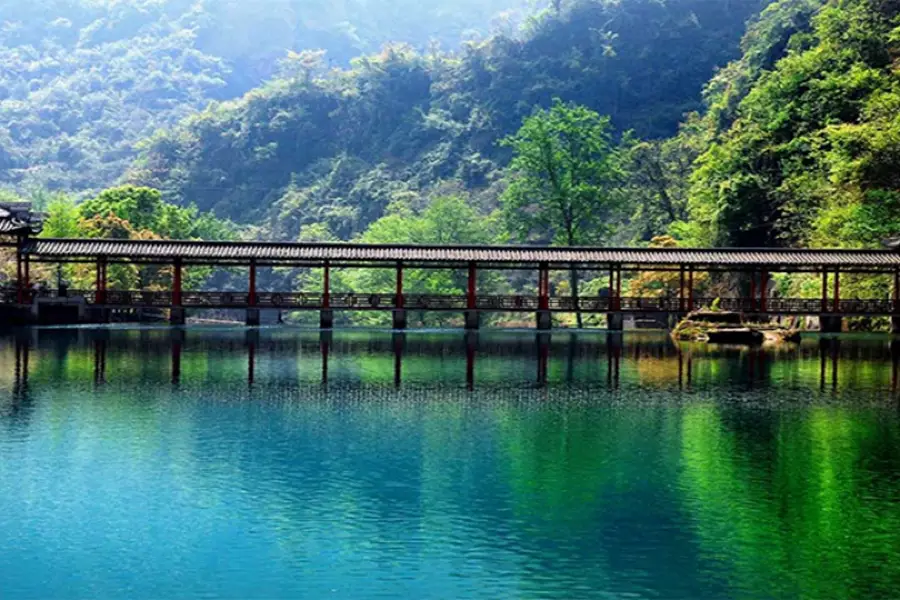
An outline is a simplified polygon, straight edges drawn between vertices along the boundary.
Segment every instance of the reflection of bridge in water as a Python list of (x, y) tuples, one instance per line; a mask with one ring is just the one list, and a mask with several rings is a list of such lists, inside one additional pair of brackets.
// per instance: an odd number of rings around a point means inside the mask
[[(602, 381), (610, 391), (621, 387), (623, 362), (631, 374), (643, 365), (661, 365), (663, 384), (689, 391), (696, 382), (697, 366), (724, 359), (730, 371), (718, 374), (730, 382), (741, 380), (749, 387), (767, 385), (772, 367), (781, 362), (817, 360), (819, 389), (838, 389), (841, 360), (890, 365), (890, 387), (893, 392), (900, 392), (900, 340), (860, 346), (825, 337), (803, 347), (783, 348), (698, 347), (684, 344), (678, 345), (652, 337), (643, 341), (639, 333), (625, 345), (622, 334), (554, 335), (549, 334), (490, 336), (473, 332), (435, 337), (397, 332), (385, 335), (347, 337), (326, 331), (283, 338), (271, 338), (254, 328), (235, 339), (233, 330), (220, 337), (203, 330), (105, 330), (59, 329), (23, 331), (15, 337), (15, 389), (27, 390), (34, 352), (62, 356), (72, 348), (90, 349), (93, 385), (102, 386), (108, 384), (109, 356), (128, 356), (140, 363), (168, 362), (168, 380), (176, 389), (184, 383), (184, 364), (192, 357), (210, 355), (220, 359), (233, 358), (244, 365), (241, 377), (250, 389), (259, 383), (259, 362), (285, 360), (303, 365), (307, 383), (327, 391), (331, 385), (344, 390), (346, 370), (334, 377), (331, 369), (362, 356), (379, 361), (379, 365), (391, 362), (390, 387), (397, 389), (408, 385), (415, 389), (422, 381), (404, 382), (404, 362), (434, 359), (453, 367), (469, 392), (484, 386), (506, 388), (523, 382), (533, 389), (578, 383), (586, 370), (594, 387)], [(517, 383), (516, 374), (503, 371), (498, 377), (483, 376), (480, 384), (477, 366), (480, 357), (493, 361), (509, 360), (531, 366), (531, 374)], [(273, 376), (271, 369), (264, 377), (263, 385), (270, 385), (282, 375)], [(647, 382), (637, 379), (631, 382), (646, 386)], [(555, 378), (550, 377), (551, 365), (555, 366)], [(708, 376), (700, 383), (709, 384)]]
[[(466, 329), (478, 329), (481, 315), (493, 312), (534, 313), (538, 329), (550, 330), (553, 313), (583, 312), (608, 315), (609, 330), (621, 330), (624, 315), (683, 314), (716, 301), (724, 309), (755, 315), (806, 315), (819, 317), (824, 331), (839, 332), (844, 316), (891, 317), (895, 330), (900, 331), (900, 253), (888, 250), (606, 249), (602, 248), (383, 246), (340, 244), (248, 243), (104, 240), (62, 240), (21, 238), (17, 244), (17, 286), (2, 295), (2, 303), (39, 310), (79, 304), (96, 321), (108, 320), (111, 310), (168, 310), (173, 323), (183, 323), (188, 309), (245, 309), (248, 325), (260, 324), (260, 310), (318, 311), (322, 329), (333, 327), (335, 311), (383, 311), (392, 313), (394, 329), (405, 329), (409, 311), (456, 313), (464, 314)], [(94, 264), (96, 271), (95, 289), (68, 292), (68, 298), (61, 298), (58, 290), (35, 292), (30, 287), (30, 264)], [(108, 289), (108, 268), (116, 264), (168, 266), (174, 271), (170, 291)], [(183, 290), (183, 271), (192, 267), (247, 268), (247, 289), (236, 291)], [(262, 291), (257, 286), (257, 269), (276, 267), (321, 269), (321, 289), (307, 292), (295, 290)], [(466, 294), (455, 295), (409, 294), (404, 288), (404, 273), (412, 269), (453, 270), (466, 285)], [(332, 270), (345, 268), (391, 270), (395, 276), (392, 293), (332, 290)], [(678, 290), (673, 297), (627, 297), (622, 294), (622, 274), (641, 272), (677, 273)], [(575, 298), (554, 295), (549, 273), (573, 268), (607, 278), (607, 285), (596, 296)], [(531, 272), (538, 278), (535, 294), (499, 295), (479, 291), (479, 277), (488, 272), (510, 270)], [(821, 298), (782, 298), (773, 294), (772, 275), (778, 273), (807, 273), (821, 277)], [(699, 274), (729, 274), (741, 276), (748, 287), (739, 297), (711, 298), (695, 296), (695, 277)], [(881, 278), (894, 289), (888, 297), (846, 298), (841, 296), (841, 275)]]

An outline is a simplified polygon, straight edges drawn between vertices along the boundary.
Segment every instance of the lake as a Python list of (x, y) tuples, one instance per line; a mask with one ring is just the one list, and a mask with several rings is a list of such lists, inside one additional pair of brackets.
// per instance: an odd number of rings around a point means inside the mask
[(0, 596), (7, 598), (630, 598), (890, 598), (900, 587), (900, 345), (886, 337), (808, 338), (800, 345), (766, 350), (675, 345), (663, 334), (488, 332), (334, 332), (285, 329), (115, 327), (107, 329), (35, 329), (0, 337)]

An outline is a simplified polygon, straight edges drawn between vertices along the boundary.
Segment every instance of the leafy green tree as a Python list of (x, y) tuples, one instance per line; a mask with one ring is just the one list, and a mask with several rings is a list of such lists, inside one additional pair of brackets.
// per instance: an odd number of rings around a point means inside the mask
[(88, 219), (113, 215), (128, 222), (135, 231), (147, 230), (165, 239), (227, 239), (233, 236), (232, 229), (228, 223), (219, 220), (209, 214), (201, 214), (195, 206), (183, 208), (164, 202), (160, 191), (145, 187), (123, 186), (102, 191), (96, 198), (87, 201), (80, 205), (79, 210), (82, 217)]
[[(613, 142), (609, 119), (581, 106), (568, 105), (558, 101), (548, 110), (538, 110), (525, 121), (518, 133), (505, 139), (503, 143), (513, 149), (514, 157), (510, 165), (511, 181), (502, 198), (505, 221), (512, 235), (522, 241), (549, 241), (556, 245), (572, 246), (598, 244), (604, 240), (614, 228), (614, 216), (619, 204), (616, 188), (623, 179), (623, 150)], [(572, 297), (577, 299), (579, 291), (579, 276), (574, 264), (569, 272)], [(584, 325), (579, 312), (578, 326)]]
[[(496, 240), (498, 225), (496, 217), (481, 214), (461, 196), (436, 197), (423, 210), (417, 211), (404, 202), (391, 204), (386, 215), (371, 225), (356, 241), (371, 244), (469, 245), (488, 244)], [(404, 288), (407, 293), (416, 294), (461, 296), (467, 293), (467, 273), (454, 270), (410, 269), (405, 272)], [(377, 269), (343, 271), (335, 279), (336, 285), (361, 293), (391, 293), (396, 288), (393, 270)], [(484, 275), (480, 278), (479, 285), (482, 290), (496, 289), (501, 283), (497, 277)], [(430, 315), (421, 317), (443, 322), (447, 320), (443, 315)], [(369, 318), (378, 319), (384, 315), (372, 314)]]

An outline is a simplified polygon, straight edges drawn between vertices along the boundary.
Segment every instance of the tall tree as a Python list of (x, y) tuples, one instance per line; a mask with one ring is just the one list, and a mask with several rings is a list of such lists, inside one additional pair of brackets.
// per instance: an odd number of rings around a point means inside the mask
[[(610, 120), (585, 107), (563, 103), (557, 99), (549, 110), (538, 110), (526, 119), (517, 133), (503, 140), (503, 144), (512, 148), (514, 157), (510, 165), (512, 176), (509, 186), (501, 198), (507, 225), (511, 234), (523, 241), (539, 241), (568, 246), (588, 245), (601, 243), (613, 229), (611, 217), (618, 205), (616, 187), (624, 177), (622, 149), (612, 140)], [(572, 299), (578, 299), (579, 279), (575, 264), (570, 269)], [(582, 314), (578, 312), (578, 326), (583, 327)]]

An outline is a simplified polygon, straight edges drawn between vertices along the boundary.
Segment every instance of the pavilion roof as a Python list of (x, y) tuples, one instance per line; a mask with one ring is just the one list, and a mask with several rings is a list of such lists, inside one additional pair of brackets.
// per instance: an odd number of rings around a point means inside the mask
[(412, 266), (458, 266), (473, 262), (486, 265), (527, 266), (543, 263), (558, 266), (567, 266), (572, 263), (591, 266), (616, 265), (640, 266), (749, 267), (819, 268), (834, 267), (879, 268), (900, 267), (900, 252), (889, 250), (739, 249), (542, 247), (530, 246), (457, 246), (375, 245), (336, 243), (203, 242), (199, 241), (76, 239), (47, 239), (33, 238), (25, 246), (25, 252), (40, 259), (77, 259), (90, 260), (102, 257), (114, 260), (132, 260), (170, 262), (178, 256), (187, 263), (231, 263), (246, 264), (253, 260), (264, 264), (307, 263), (366, 264), (403, 262)]
[(30, 203), (26, 202), (8, 202), (6, 203), (0, 203), (0, 235), (27, 235), (39, 233), (42, 227), (42, 222), (41, 215), (32, 212)]

